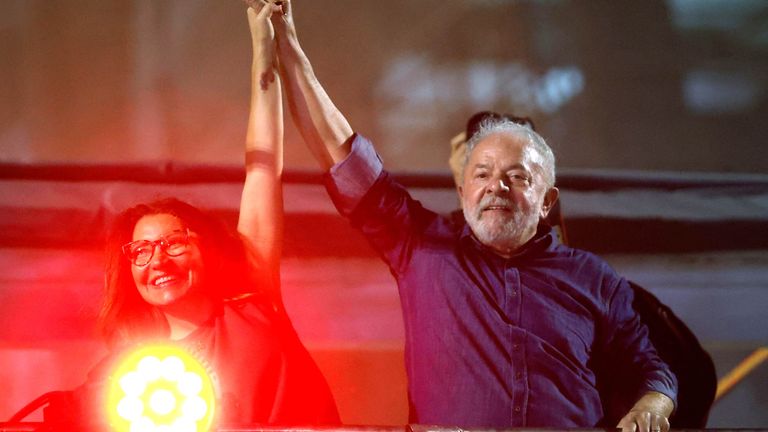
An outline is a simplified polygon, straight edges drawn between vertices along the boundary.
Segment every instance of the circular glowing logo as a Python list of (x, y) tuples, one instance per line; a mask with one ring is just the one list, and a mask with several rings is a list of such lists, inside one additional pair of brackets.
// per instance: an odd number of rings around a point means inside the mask
[(200, 432), (209, 430), (213, 420), (215, 404), (215, 385), (203, 364), (180, 348), (173, 346), (149, 346), (130, 353), (120, 364), (112, 375), (107, 397), (108, 419), (115, 430), (122, 432)]

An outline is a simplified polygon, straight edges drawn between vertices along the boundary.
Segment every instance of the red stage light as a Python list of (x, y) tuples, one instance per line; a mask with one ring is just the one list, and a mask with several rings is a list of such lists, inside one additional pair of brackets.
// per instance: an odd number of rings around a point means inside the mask
[(107, 395), (107, 410), (110, 423), (116, 431), (125, 432), (201, 432), (209, 430), (213, 422), (216, 403), (216, 385), (203, 364), (195, 358), (176, 346), (147, 346), (131, 353), (120, 363), (112, 375)]

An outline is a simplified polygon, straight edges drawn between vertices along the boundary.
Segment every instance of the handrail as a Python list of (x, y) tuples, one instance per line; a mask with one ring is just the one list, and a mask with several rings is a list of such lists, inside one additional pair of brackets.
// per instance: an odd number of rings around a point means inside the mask
[[(196, 164), (168, 160), (168, 161), (121, 163), (40, 163), (36, 164), (7, 162), (0, 162), (0, 180), (35, 180), (76, 182), (99, 181), (127, 181), (141, 183), (159, 183), (178, 184), (243, 182), (244, 170), (241, 166), (232, 164)], [(611, 190), (633, 188), (672, 190), (715, 187), (768, 189), (768, 176), (759, 174), (708, 173), (700, 172), (680, 173), (641, 171), (563, 169), (558, 173), (557, 184), (561, 188), (586, 191), (593, 190)], [(454, 179), (446, 168), (446, 172), (393, 172), (394, 176), (405, 186), (432, 189), (454, 188)], [(286, 169), (282, 179), (287, 183), (322, 184), (322, 173), (316, 170)]]
[(715, 403), (734, 388), (738, 384), (742, 381), (757, 367), (768, 359), (768, 347), (758, 347), (727, 374), (719, 380), (715, 397)]
[[(455, 427), (433, 426), (411, 424), (400, 426), (349, 426), (327, 427), (283, 427), (256, 425), (224, 426), (216, 428), (214, 432), (473, 432), (473, 429), (468, 429)], [(498, 429), (493, 432), (532, 432), (536, 431), (545, 432), (617, 432), (616, 428), (532, 428), (523, 428)], [(32, 432), (49, 431), (42, 422), (29, 422), (13, 424), (0, 422), (0, 432)], [(724, 432), (728, 431), (751, 432), (768, 432), (768, 428), (709, 428), (705, 429), (683, 429), (687, 432)], [(480, 428), (474, 430), (481, 432)], [(674, 428), (669, 431), (674, 432)]]

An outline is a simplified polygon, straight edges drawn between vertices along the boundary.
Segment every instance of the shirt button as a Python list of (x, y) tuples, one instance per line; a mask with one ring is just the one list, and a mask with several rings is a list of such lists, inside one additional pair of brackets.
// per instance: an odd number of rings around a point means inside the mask
[(522, 372), (517, 372), (515, 376), (518, 380), (522, 378), (523, 376)]
[(514, 411), (516, 412), (520, 412), (521, 410), (522, 409), (518, 406), (516, 406), (515, 408), (514, 406)]
[(517, 293), (517, 291), (515, 290), (511, 290), (511, 296), (515, 296)]
[(519, 344), (513, 344), (512, 346), (512, 350), (515, 351), (517, 351), (519, 348)]

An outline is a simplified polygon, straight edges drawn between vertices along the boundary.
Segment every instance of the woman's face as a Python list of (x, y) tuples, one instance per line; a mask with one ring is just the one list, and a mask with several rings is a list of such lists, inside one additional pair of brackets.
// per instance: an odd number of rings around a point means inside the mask
[[(184, 241), (187, 229), (177, 217), (169, 214), (153, 214), (144, 216), (136, 223), (131, 240), (155, 242), (144, 244), (142, 253), (152, 258), (144, 266), (130, 263), (133, 278), (137, 289), (144, 300), (149, 304), (160, 307), (177, 306), (182, 305), (185, 299), (190, 299), (190, 293), (201, 295), (204, 277), (204, 266), (195, 233), (190, 233), (188, 245)], [(157, 241), (162, 239), (170, 241), (163, 244)]]

